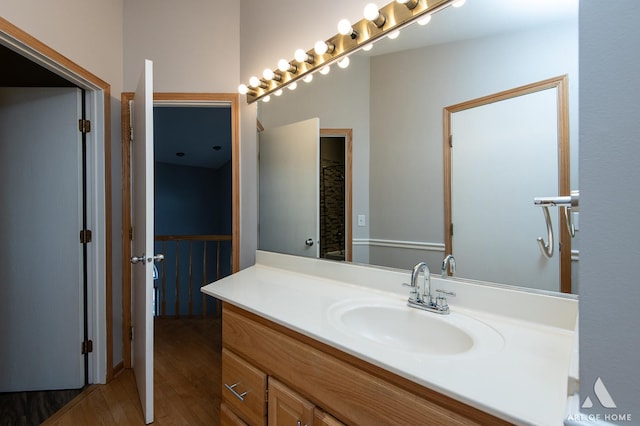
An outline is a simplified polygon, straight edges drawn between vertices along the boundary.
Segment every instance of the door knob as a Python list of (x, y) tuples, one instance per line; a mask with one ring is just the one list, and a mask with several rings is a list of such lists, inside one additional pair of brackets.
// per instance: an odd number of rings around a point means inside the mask
[(135, 256), (131, 257), (130, 261), (132, 264), (143, 263), (160, 262), (164, 261), (164, 255), (162, 254), (157, 254), (152, 257), (147, 258), (146, 259), (144, 254), (141, 255), (143, 256)]
[(313, 239), (310, 238), (305, 241), (305, 245), (309, 247), (313, 246), (314, 242), (313, 243)]

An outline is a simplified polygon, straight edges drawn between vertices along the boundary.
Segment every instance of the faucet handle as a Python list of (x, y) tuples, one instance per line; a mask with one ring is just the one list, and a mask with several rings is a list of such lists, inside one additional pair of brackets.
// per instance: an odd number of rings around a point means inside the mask
[(446, 297), (444, 295), (448, 295), (453, 296), (457, 295), (453, 292), (439, 289), (435, 289), (438, 294), (436, 298), (436, 303), (435, 303), (437, 308), (445, 310), (448, 310), (448, 305)]
[(418, 290), (417, 286), (407, 283), (402, 283), (403, 286), (406, 286), (411, 288), (409, 295), (409, 301), (411, 302), (415, 302), (419, 301), (419, 297)]

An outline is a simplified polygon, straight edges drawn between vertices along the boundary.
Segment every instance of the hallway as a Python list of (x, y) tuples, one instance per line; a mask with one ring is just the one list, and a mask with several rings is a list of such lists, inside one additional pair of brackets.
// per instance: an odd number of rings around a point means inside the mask
[[(219, 425), (219, 412), (221, 373), (221, 320), (217, 318), (195, 318), (189, 319), (155, 318), (155, 353), (154, 388), (155, 418), (154, 425)], [(42, 424), (50, 426), (96, 424), (109, 425), (144, 425), (143, 417), (132, 370), (123, 370), (109, 384), (93, 386)]]

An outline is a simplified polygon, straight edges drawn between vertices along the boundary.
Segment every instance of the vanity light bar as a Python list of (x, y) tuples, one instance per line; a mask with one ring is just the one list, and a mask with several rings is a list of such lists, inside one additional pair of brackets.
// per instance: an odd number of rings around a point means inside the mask
[(353, 33), (358, 35), (354, 38), (350, 35), (337, 34), (326, 41), (327, 46), (334, 47), (323, 54), (317, 54), (313, 48), (306, 52), (309, 60), (300, 62), (295, 60), (290, 60), (291, 68), (287, 71), (281, 71), (279, 75), (280, 79), (265, 80), (261, 79), (259, 87), (252, 87), (246, 92), (247, 103), (251, 104), (299, 80), (304, 78), (321, 69), (336, 63), (345, 57), (371, 43), (386, 36), (391, 32), (399, 30), (424, 17), (449, 6), (457, 0), (420, 0), (409, 3), (413, 8), (404, 3), (400, 3), (395, 0), (379, 9), (379, 13), (387, 19), (381, 27), (377, 27), (375, 23), (366, 19), (363, 19), (352, 25)]

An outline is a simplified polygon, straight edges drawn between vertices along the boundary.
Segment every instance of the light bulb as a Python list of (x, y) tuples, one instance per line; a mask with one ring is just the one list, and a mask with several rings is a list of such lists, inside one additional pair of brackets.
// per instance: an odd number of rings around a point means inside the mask
[(244, 84), (240, 84), (238, 87), (238, 92), (243, 95), (247, 94), (248, 92), (248, 87)]
[(375, 24), (377, 28), (382, 28), (386, 21), (386, 17), (382, 14), (380, 12), (376, 4), (374, 3), (370, 3), (365, 6), (364, 13), (365, 19), (369, 20)]
[(288, 85), (289, 90), (295, 90), (297, 87), (297, 82), (292, 82), (292, 83)]
[(316, 54), (320, 55), (324, 55), (328, 50), (328, 44), (323, 41), (317, 41), (314, 46), (314, 50)]
[(393, 40), (399, 37), (400, 33), (399, 29), (388, 34), (388, 38)]
[(306, 61), (308, 59), (308, 55), (303, 49), (299, 49), (295, 51), (294, 56), (294, 57), (296, 61), (301, 63)]
[(265, 68), (263, 72), (263, 77), (267, 80), (271, 80), (273, 79), (275, 75), (273, 71), (269, 68)]
[(330, 71), (330, 67), (328, 65), (321, 68), (319, 72), (323, 75), (327, 75)]
[(452, 3), (452, 6), (458, 8), (464, 5), (466, 1), (467, 0), (457, 0)]
[(363, 46), (362, 50), (364, 51), (368, 51), (372, 50), (373, 46), (373, 43), (370, 43), (368, 44), (364, 46)]
[(273, 95), (277, 96), (281, 96), (283, 93), (282, 89), (279, 89), (273, 93), (275, 94)]
[(372, 21), (375, 21), (380, 15), (379, 10), (376, 4), (374, 3), (370, 3), (365, 6), (364, 11), (364, 15), (365, 19)]
[(286, 59), (282, 59), (278, 61), (278, 69), (282, 72), (288, 72), (291, 68), (291, 64)]
[(433, 15), (429, 14), (424, 17), (417, 20), (417, 23), (422, 26), (427, 25), (431, 20)]
[(262, 101), (266, 103), (270, 101), (271, 99), (272, 98), (268, 95), (264, 97), (263, 96)]
[(350, 60), (348, 56), (346, 57), (345, 57), (339, 61), (338, 62), (338, 66), (343, 69), (348, 67), (350, 63)]
[(306, 83), (310, 83), (313, 79), (313, 75), (311, 74), (310, 74), (305, 77), (304, 77), (303, 81)]
[(343, 19), (339, 21), (338, 26), (338, 32), (342, 35), (350, 35), (353, 31), (353, 29), (349, 20), (347, 19)]
[(255, 76), (251, 76), (249, 80), (249, 85), (254, 88), (255, 88), (259, 87), (261, 83), (259, 79)]

